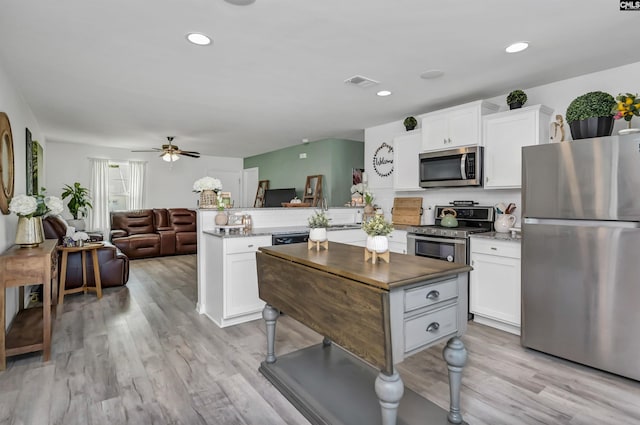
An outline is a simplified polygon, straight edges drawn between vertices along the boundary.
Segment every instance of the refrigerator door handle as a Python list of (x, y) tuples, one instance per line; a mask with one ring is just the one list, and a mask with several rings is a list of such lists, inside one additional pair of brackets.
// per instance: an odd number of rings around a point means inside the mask
[(640, 222), (632, 221), (604, 221), (590, 220), (568, 219), (551, 219), (529, 218), (524, 218), (523, 223), (526, 224), (536, 224), (555, 225), (581, 227), (598, 227), (621, 228), (640, 228)]

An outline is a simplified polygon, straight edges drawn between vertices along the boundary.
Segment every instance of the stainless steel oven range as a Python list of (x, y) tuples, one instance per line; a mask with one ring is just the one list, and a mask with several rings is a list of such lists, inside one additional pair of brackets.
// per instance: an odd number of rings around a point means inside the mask
[[(469, 249), (468, 238), (471, 234), (493, 230), (494, 212), (493, 207), (483, 206), (476, 206), (476, 202), (468, 201), (454, 201), (451, 206), (435, 206), (435, 212), (436, 218), (435, 225), (421, 226), (413, 226), (407, 229), (407, 254), (414, 255), (465, 264), (469, 263)], [(452, 208), (456, 213), (456, 218), (458, 222), (458, 227), (441, 227), (441, 217), (444, 208)], [(473, 319), (473, 314), (469, 313), (468, 320)]]
[[(494, 208), (489, 206), (478, 206), (470, 201), (454, 201), (452, 206), (435, 206), (435, 225), (423, 226), (412, 226), (407, 231), (407, 254), (421, 256), (457, 263), (468, 264), (468, 236), (474, 233), (491, 231), (494, 219)], [(446, 207), (455, 210), (458, 223), (458, 227), (441, 227), (441, 218), (442, 212)]]

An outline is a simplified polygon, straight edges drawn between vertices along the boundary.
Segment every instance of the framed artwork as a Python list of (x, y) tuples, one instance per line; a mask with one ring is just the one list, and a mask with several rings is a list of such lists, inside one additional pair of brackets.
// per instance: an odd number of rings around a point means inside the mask
[(221, 200), (222, 198), (222, 203), (224, 204), (225, 208), (229, 208), (233, 207), (233, 203), (231, 199), (231, 192), (220, 192)]
[(33, 140), (30, 130), (26, 127), (26, 167), (27, 171), (26, 186), (26, 191), (27, 195), (34, 195), (39, 193), (40, 189), (40, 185), (43, 181), (43, 150), (41, 145), (37, 141)]
[(352, 185), (357, 185), (355, 184), (363, 183), (363, 175), (364, 169), (357, 168), (353, 168), (352, 171)]

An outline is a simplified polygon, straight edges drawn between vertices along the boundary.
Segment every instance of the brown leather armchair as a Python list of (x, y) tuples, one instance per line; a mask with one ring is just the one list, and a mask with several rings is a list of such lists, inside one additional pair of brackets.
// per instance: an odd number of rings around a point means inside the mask
[(111, 241), (131, 259), (143, 258), (181, 254), (192, 254), (197, 252), (197, 246), (196, 215), (195, 211), (183, 208), (175, 208), (169, 209), (160, 208), (131, 211), (111, 212)]
[[(102, 287), (124, 286), (127, 282), (129, 277), (129, 259), (115, 246), (108, 242), (104, 242), (105, 246), (98, 249), (98, 258), (101, 282)], [(68, 254), (67, 263), (67, 272), (65, 284), (66, 289), (76, 288), (82, 286), (82, 273), (81, 252), (73, 252)], [(66, 234), (66, 226), (61, 218), (50, 216), (43, 219), (43, 226), (46, 239), (57, 239), (59, 244), (62, 244), (62, 239)], [(86, 261), (87, 271), (87, 284), (90, 286), (95, 286), (92, 261)]]

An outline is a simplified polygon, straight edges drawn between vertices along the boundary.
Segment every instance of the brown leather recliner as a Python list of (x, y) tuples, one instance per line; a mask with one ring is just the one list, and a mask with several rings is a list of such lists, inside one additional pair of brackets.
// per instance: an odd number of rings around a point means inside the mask
[[(98, 258), (100, 273), (101, 284), (103, 288), (117, 286), (121, 286), (127, 283), (129, 276), (129, 259), (115, 246), (108, 242), (104, 242), (105, 246), (98, 249)], [(65, 285), (66, 290), (82, 286), (82, 273), (81, 252), (73, 252), (68, 254), (67, 261), (67, 271)], [(50, 216), (43, 219), (43, 226), (46, 239), (57, 239), (59, 244), (62, 244), (62, 239), (66, 234), (66, 226), (59, 217)], [(90, 286), (95, 286), (93, 270), (93, 263), (89, 257), (86, 261), (87, 273), (87, 284)], [(59, 267), (59, 274), (61, 271), (61, 267)], [(61, 253), (58, 258), (60, 259)]]
[(158, 208), (132, 211), (116, 212), (111, 212), (111, 241), (132, 259), (181, 254), (192, 254), (197, 252), (197, 237), (196, 224), (197, 220), (195, 211), (183, 208), (172, 208), (168, 209)]

